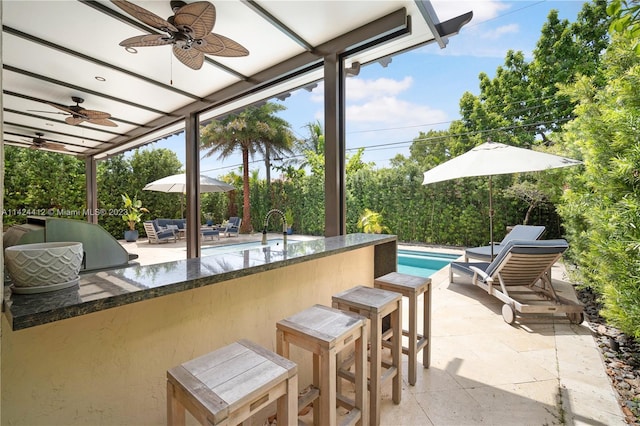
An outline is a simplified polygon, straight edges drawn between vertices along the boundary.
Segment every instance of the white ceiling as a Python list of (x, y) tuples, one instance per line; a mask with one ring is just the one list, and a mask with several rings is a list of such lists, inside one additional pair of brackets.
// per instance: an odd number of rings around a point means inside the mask
[[(357, 61), (364, 64), (431, 42), (446, 45), (448, 35), (452, 35), (471, 18), (470, 13), (440, 24), (436, 12), (428, 1), (331, 1), (321, 0), (271, 1), (235, 0), (213, 1), (217, 14), (214, 32), (235, 40), (249, 50), (249, 56), (232, 58), (208, 55), (201, 70), (192, 70), (173, 57), (170, 46), (140, 47), (135, 55), (128, 52), (118, 44), (126, 38), (154, 32), (110, 2), (81, 0), (39, 1), (30, 0), (6, 1), (2, 1), (3, 133), (5, 143), (28, 147), (36, 133), (43, 133), (46, 140), (63, 144), (70, 154), (102, 158), (164, 137), (184, 129), (184, 116), (199, 111), (204, 120), (306, 85), (323, 78), (323, 55), (330, 53), (348, 54), (347, 64)], [(84, 98), (84, 109), (109, 112), (118, 127), (106, 127), (85, 122), (74, 126), (64, 123), (66, 116), (50, 104), (73, 106), (72, 96)], [(165, 19), (173, 14), (167, 0), (137, 1), (133, 4), (148, 10)], [(362, 42), (372, 42), (372, 47), (360, 48)]]

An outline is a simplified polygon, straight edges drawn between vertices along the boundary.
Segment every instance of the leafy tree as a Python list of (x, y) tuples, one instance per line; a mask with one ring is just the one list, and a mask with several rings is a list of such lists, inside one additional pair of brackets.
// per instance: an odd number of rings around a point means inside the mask
[[(98, 208), (102, 209), (107, 212), (117, 212), (122, 206), (121, 193), (130, 193), (137, 194), (138, 191), (128, 185), (133, 174), (129, 163), (123, 155), (118, 155), (102, 161), (98, 162), (97, 169)], [(120, 215), (100, 215), (97, 222), (116, 238), (122, 238), (124, 229)]]
[(76, 157), (42, 150), (35, 150), (9, 146), (5, 146), (5, 170), (4, 209), (7, 213), (4, 218), (5, 225), (24, 223), (27, 215), (53, 214), (57, 216), (59, 212), (77, 212), (72, 218), (87, 220), (80, 214), (86, 207), (85, 171), (84, 162)]
[(260, 152), (267, 158), (270, 152), (276, 150), (280, 152), (288, 151), (291, 147), (293, 137), (287, 122), (275, 116), (274, 113), (284, 108), (278, 104), (268, 103), (258, 107), (250, 107), (238, 114), (232, 114), (222, 120), (213, 121), (201, 131), (201, 150), (206, 151), (205, 156), (211, 156), (218, 153), (218, 159), (225, 159), (237, 150), (241, 150), (243, 166), (243, 219), (240, 232), (250, 232), (252, 229), (250, 211), (249, 158)]
[(613, 41), (603, 58), (601, 69), (607, 85), (600, 89), (594, 78), (583, 77), (574, 84), (564, 87), (563, 92), (579, 103), (576, 109), (577, 118), (565, 127), (562, 142), (567, 150), (572, 150), (582, 155), (585, 167), (572, 175), (566, 186), (563, 204), (559, 207), (571, 244), (570, 253), (583, 283), (601, 293), (604, 306), (602, 314), (611, 323), (636, 338), (640, 336), (640, 223), (640, 139), (637, 129), (640, 113), (637, 90), (640, 79), (640, 56), (628, 47), (640, 41), (631, 31), (614, 35)]
[[(115, 212), (121, 209), (123, 200), (120, 194), (130, 194), (132, 198), (138, 198), (150, 212), (151, 218), (164, 217), (170, 218), (175, 217), (179, 214), (179, 199), (177, 194), (151, 191), (143, 191), (142, 188), (148, 183), (166, 176), (179, 173), (182, 166), (175, 153), (167, 149), (140, 149), (133, 152), (129, 159), (123, 154), (99, 162), (97, 168), (98, 200), (98, 207), (107, 212)], [(123, 227), (122, 220), (119, 215), (103, 215), (98, 218), (98, 223), (117, 238), (122, 238)], [(141, 232), (143, 228), (142, 224), (137, 224), (136, 229)]]
[[(607, 8), (607, 12), (612, 19), (609, 30), (613, 32), (629, 32), (631, 41), (640, 39), (640, 5), (637, 1), (617, 0), (612, 0)], [(634, 41), (635, 44), (631, 45), (632, 50), (633, 50), (640, 55), (640, 43)]]
[(152, 218), (162, 217), (165, 218), (184, 218), (182, 210), (184, 194), (168, 193), (153, 191), (143, 191), (143, 188), (149, 183), (167, 176), (177, 174), (182, 172), (182, 165), (175, 152), (165, 148), (161, 149), (148, 149), (142, 148), (134, 151), (129, 161), (132, 175), (129, 184), (132, 188), (129, 192), (136, 195), (150, 211)]
[(520, 182), (517, 182), (504, 190), (505, 195), (511, 197), (519, 199), (525, 202), (528, 206), (524, 219), (521, 224), (528, 225), (532, 211), (537, 207), (549, 201), (549, 199), (546, 193), (537, 187), (533, 182), (527, 181)]

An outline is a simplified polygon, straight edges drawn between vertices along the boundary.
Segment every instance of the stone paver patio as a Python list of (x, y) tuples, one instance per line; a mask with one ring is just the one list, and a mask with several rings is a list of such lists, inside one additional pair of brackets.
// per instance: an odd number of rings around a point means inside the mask
[[(388, 425), (607, 425), (626, 425), (615, 393), (604, 370), (604, 364), (588, 324), (572, 325), (564, 316), (537, 318), (517, 321), (513, 327), (505, 323), (501, 315), (501, 302), (479, 288), (463, 282), (449, 283), (447, 267), (432, 276), (432, 361), (430, 369), (419, 369), (416, 386), (409, 386), (406, 379), (407, 363), (404, 356), (402, 402), (398, 406), (392, 403), (390, 382), (383, 390), (381, 425)], [(184, 240), (175, 243), (150, 245), (144, 238), (135, 243), (121, 243), (129, 252), (138, 254), (140, 263), (145, 264), (184, 259), (186, 255)], [(562, 265), (557, 263), (552, 273), (554, 284), (563, 296), (576, 298)], [(261, 234), (256, 234), (203, 242), (203, 247), (260, 240)], [(292, 235), (291, 239), (299, 240), (307, 237)], [(277, 233), (268, 238), (282, 238)], [(411, 246), (405, 248), (432, 250)], [(405, 306), (405, 321), (409, 309)]]

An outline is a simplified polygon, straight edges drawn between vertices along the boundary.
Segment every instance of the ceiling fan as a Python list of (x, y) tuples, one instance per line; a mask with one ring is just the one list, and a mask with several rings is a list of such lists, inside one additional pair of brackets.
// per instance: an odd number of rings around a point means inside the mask
[(93, 110), (89, 110), (82, 108), (79, 104), (84, 102), (84, 99), (74, 96), (71, 100), (76, 103), (76, 105), (64, 106), (52, 103), (47, 103), (50, 105), (64, 112), (57, 112), (33, 110), (29, 111), (37, 112), (70, 115), (65, 120), (66, 123), (70, 125), (77, 125), (85, 121), (93, 124), (112, 127), (117, 127), (117, 124), (110, 120), (111, 115), (109, 113)]
[(70, 151), (62, 144), (48, 141), (42, 138), (44, 134), (39, 132), (35, 132), (36, 136), (32, 140), (24, 139), (24, 141), (32, 143), (32, 145), (28, 148), (33, 149), (39, 149), (43, 148), (58, 151)]
[(240, 44), (224, 36), (211, 32), (214, 26), (216, 18), (216, 10), (212, 3), (201, 1), (188, 4), (182, 1), (169, 1), (174, 14), (166, 20), (145, 9), (135, 5), (125, 0), (111, 0), (115, 5), (142, 22), (167, 34), (150, 34), (132, 37), (121, 42), (120, 45), (126, 48), (152, 46), (173, 45), (173, 53), (178, 60), (195, 71), (202, 67), (205, 54), (226, 57), (239, 57), (248, 55), (249, 51)]

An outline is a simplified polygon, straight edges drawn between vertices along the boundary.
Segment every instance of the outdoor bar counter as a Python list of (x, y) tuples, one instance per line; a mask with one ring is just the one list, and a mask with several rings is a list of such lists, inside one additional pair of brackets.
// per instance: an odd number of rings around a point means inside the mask
[[(81, 275), (80, 286), (47, 293), (20, 295), (12, 294), (6, 287), (2, 328), (2, 424), (166, 424), (166, 371), (170, 368), (242, 338), (249, 339), (275, 352), (275, 322), (317, 303), (331, 306), (331, 295), (358, 285), (373, 285), (373, 278), (396, 270), (396, 236), (367, 234), (351, 234), (342, 236), (290, 243), (284, 251), (282, 247), (267, 247), (144, 266), (133, 266)], [(311, 360), (302, 352), (292, 351), (292, 359), (300, 364), (300, 388), (310, 383)]]

